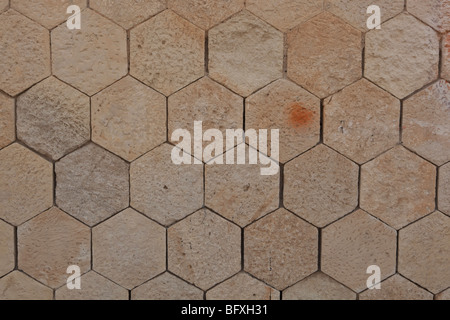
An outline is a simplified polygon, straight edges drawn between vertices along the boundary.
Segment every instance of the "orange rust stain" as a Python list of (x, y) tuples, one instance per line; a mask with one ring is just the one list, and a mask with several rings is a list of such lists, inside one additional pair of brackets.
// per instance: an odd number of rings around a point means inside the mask
[(294, 128), (299, 129), (308, 126), (313, 120), (314, 116), (314, 112), (311, 111), (305, 108), (300, 104), (299, 103), (295, 103), (290, 106), (288, 110), (289, 114), (289, 124)]

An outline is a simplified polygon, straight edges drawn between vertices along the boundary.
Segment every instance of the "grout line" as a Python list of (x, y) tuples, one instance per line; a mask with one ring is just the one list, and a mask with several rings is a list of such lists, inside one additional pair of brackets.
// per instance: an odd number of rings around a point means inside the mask
[(317, 268), (318, 266), (318, 271), (321, 271), (322, 263), (322, 233), (323, 229), (322, 228), (318, 228), (318, 263)]
[(18, 227), (16, 226), (14, 226), (14, 255), (15, 263), (14, 270), (18, 270)]
[(245, 245), (244, 241), (245, 237), (245, 229), (243, 228), (241, 228), (241, 271), (245, 271), (245, 266), (244, 262), (245, 256), (244, 257), (245, 248), (244, 244)]

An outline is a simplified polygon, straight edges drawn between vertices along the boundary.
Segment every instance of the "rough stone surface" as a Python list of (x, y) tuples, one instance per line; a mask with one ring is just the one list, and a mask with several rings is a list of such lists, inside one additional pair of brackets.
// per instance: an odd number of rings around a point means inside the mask
[(214, 28), (209, 31), (209, 73), (212, 78), (223, 84), (232, 90), (243, 96), (247, 96), (274, 80), (282, 77), (283, 63), (283, 34), (245, 10), (227, 21)]
[(439, 174), (438, 197), (438, 206), (439, 210), (446, 214), (450, 215), (450, 163), (448, 163), (440, 168), (439, 170)]
[(416, 0), (407, 0), (407, 11), (416, 16), (423, 21), (437, 30), (441, 32), (450, 31), (450, 0), (430, 0), (426, 1)]
[(443, 37), (442, 50), (442, 69), (441, 74), (443, 78), (450, 82), (450, 32)]
[(404, 98), (408, 95), (417, 90), (438, 77), (439, 53), (439, 38), (437, 33), (432, 29), (411, 16), (406, 14), (402, 14), (383, 24), (382, 30), (372, 30), (366, 34), (365, 47), (365, 76), (394, 95), (399, 98)]
[(41, 284), (23, 273), (19, 271), (15, 271), (0, 279), (0, 300), (53, 300), (53, 290)]
[(309, 224), (284, 209), (280, 209), (246, 228), (244, 232), (244, 269), (251, 274), (271, 285), (278, 290), (282, 290), (291, 285), (304, 278), (317, 270), (318, 250), (318, 230)]
[(129, 176), (128, 178), (129, 167), (126, 162), (93, 144), (89, 144), (67, 156), (60, 161), (56, 163), (55, 169), (56, 175), (56, 203), (60, 208), (89, 225), (92, 226), (127, 207), (129, 203)]
[(9, 0), (0, 0), (0, 13), (6, 10), (9, 6)]
[(450, 300), (450, 288), (446, 290), (437, 295), (436, 294), (436, 299), (434, 300)]
[(13, 99), (2, 93), (0, 93), (0, 149), (12, 143), (15, 139), (15, 103)]
[(285, 167), (284, 182), (284, 203), (285, 207), (310, 222), (319, 227), (323, 227), (357, 208), (358, 202), (358, 189), (359, 169), (357, 165), (324, 145), (321, 145), (288, 163)]
[(379, 88), (368, 81), (363, 79), (325, 100), (324, 107), (324, 143), (358, 163), (363, 163), (368, 161), (397, 144), (399, 140), (400, 101), (388, 93)]
[(14, 269), (15, 263), (15, 252), (14, 245), (15, 247), (14, 232), (14, 228), (6, 223), (0, 220), (0, 277), (6, 274)]
[(435, 208), (436, 169), (433, 165), (401, 147), (397, 147), (364, 165), (361, 170), (361, 187), (360, 204), (361, 208), (369, 212), (398, 230), (399, 229), (412, 222), (432, 212)]
[(427, 291), (423, 289), (406, 279), (399, 275), (394, 275), (394, 276), (386, 280), (381, 283), (381, 289), (379, 290), (374, 289), (365, 291), (359, 295), (359, 300), (433, 300), (433, 295)]

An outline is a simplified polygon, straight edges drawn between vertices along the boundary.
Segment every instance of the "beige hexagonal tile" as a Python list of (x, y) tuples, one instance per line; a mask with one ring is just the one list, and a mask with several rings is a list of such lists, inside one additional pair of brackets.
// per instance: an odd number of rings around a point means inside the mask
[(23, 273), (19, 271), (15, 271), (0, 279), (0, 300), (53, 300), (53, 290), (41, 284)]
[(207, 289), (237, 273), (241, 268), (241, 232), (240, 228), (206, 209), (202, 209), (180, 222), (174, 225), (168, 229), (168, 267), (170, 271), (193, 284), (202, 289)]
[(358, 211), (344, 218), (325, 228), (322, 232), (322, 271), (329, 275), (338, 281), (355, 291), (360, 292), (367, 288), (366, 282), (369, 276), (366, 272), (369, 266), (376, 265), (380, 267), (382, 280), (395, 273), (396, 263), (396, 246), (397, 238), (396, 231), (380, 221), (361, 210)]
[(0, 149), (12, 143), (15, 139), (15, 102), (13, 98), (11, 98), (4, 94), (0, 92)]
[(246, 228), (244, 232), (244, 270), (264, 281), (278, 290), (282, 290), (316, 271), (318, 266), (318, 230), (314, 227), (284, 209), (280, 209), (275, 212), (260, 220)]
[(95, 227), (92, 232), (93, 258), (93, 266), (94, 270), (127, 289), (131, 289), (139, 285), (164, 271), (166, 266), (166, 232), (164, 228), (142, 215), (131, 209), (126, 209), (117, 215)]
[(133, 161), (141, 155), (163, 143), (166, 139), (166, 100), (164, 96), (134, 79), (130, 77), (126, 77), (92, 97), (92, 137), (93, 141), (125, 159), (129, 161)]
[(435, 300), (450, 300), (450, 288), (446, 290), (437, 295), (436, 294)]
[(9, 0), (0, 0), (0, 13), (6, 10), (7, 8), (8, 10), (9, 4)]
[(78, 266), (83, 274), (90, 269), (91, 249), (91, 236), (89, 228), (55, 207), (47, 211), (18, 227), (17, 235), (18, 237), (18, 267), (25, 272), (41, 282), (53, 288), (56, 288), (66, 283), (68, 277), (67, 268), (72, 265)]
[(203, 204), (203, 165), (192, 164), (192, 165), (185, 164), (177, 165), (172, 162), (171, 156), (172, 150), (176, 147), (166, 144), (164, 144), (132, 163), (130, 172), (131, 180), (131, 206), (136, 209), (162, 224), (169, 225), (183, 218), (201, 208)]
[(243, 11), (225, 22), (217, 26), (210, 30), (208, 35), (209, 43), (209, 75), (214, 79), (223, 84), (232, 90), (243, 96), (248, 96), (258, 89), (275, 80), (282, 77), (283, 65), (283, 34), (247, 11)]
[(412, 222), (432, 212), (435, 208), (436, 167), (400, 146), (391, 150), (363, 166), (361, 172), (360, 204), (361, 208), (369, 212), (396, 229), (399, 229)]
[(127, 35), (124, 29), (89, 9), (87, 9), (82, 12), (82, 26), (80, 30), (69, 30), (65, 24), (59, 26), (51, 31), (52, 51), (52, 60), (53, 74), (62, 80), (72, 85), (78, 89), (90, 95), (94, 94), (126, 75), (128, 71), (127, 54)]
[(407, 0), (407, 11), (416, 16), (423, 21), (432, 27), (441, 32), (450, 31), (450, 19), (448, 18), (450, 15), (450, 0), (431, 0), (427, 1), (413, 0)]
[(53, 203), (53, 165), (26, 148), (18, 144), (14, 144), (5, 148), (0, 151), (0, 184), (2, 188), (0, 200), (0, 217), (12, 224), (17, 226), (51, 207)]
[(2, 48), (2, 62), (0, 65), (0, 89), (12, 96), (16, 95), (38, 82), (51, 75), (50, 56), (50, 46), (49, 31), (43, 27), (13, 10), (9, 10), (0, 15), (0, 45)]
[(116, 156), (93, 144), (89, 144), (67, 156), (55, 164), (56, 180), (56, 204), (62, 209), (88, 225), (92, 226), (102, 221), (127, 207), (129, 203), (129, 167), (127, 163)]
[(90, 137), (90, 104), (89, 97), (53, 77), (51, 77), (41, 82), (17, 98), (17, 134), (19, 139), (35, 150), (55, 160), (60, 158), (89, 141)]
[(363, 163), (368, 161), (385, 151), (396, 145), (399, 141), (400, 111), (400, 101), (385, 91), (381, 89), (364, 79), (362, 79), (325, 100), (324, 105), (324, 143), (350, 158), (358, 163)]
[(353, 211), (358, 206), (358, 191), (359, 169), (357, 165), (324, 145), (321, 145), (288, 163), (285, 167), (284, 182), (284, 203), (285, 207), (318, 227), (322, 227)]
[[(246, 108), (245, 113), (246, 129), (276, 129), (280, 130), (279, 136), (280, 142), (280, 162), (284, 163), (303, 152), (316, 145), (320, 140), (320, 100), (305, 90), (288, 80), (282, 79), (271, 84), (246, 99)], [(269, 146), (272, 139), (268, 139)]]
[(439, 210), (446, 214), (450, 215), (450, 163), (449, 163), (439, 168), (439, 177), (438, 182), (439, 180), (438, 191), (438, 206)]
[(323, 13), (300, 25), (288, 33), (287, 39), (288, 49), (287, 75), (291, 79), (320, 98), (324, 98), (361, 78), (362, 74), (362, 41), (360, 32), (333, 15), (329, 13)]
[[(133, 29), (130, 34), (130, 73), (138, 79), (155, 89), (168, 96), (187, 85), (203, 76), (205, 72), (204, 62), (205, 44), (205, 35), (203, 31), (189, 22), (169, 10), (167, 10)], [(147, 40), (152, 38), (152, 42)]]
[(6, 223), (0, 220), (0, 277), (6, 274), (14, 269), (15, 265), (15, 251), (14, 228)]
[(442, 51), (442, 67), (441, 76), (445, 79), (450, 82), (450, 32), (443, 36)]
[(450, 217), (446, 216), (439, 212), (436, 212), (423, 219), (399, 231), (399, 246), (398, 267), (399, 273), (425, 288), (436, 294), (446, 289), (450, 286), (450, 270), (448, 266), (450, 263), (450, 249), (448, 245), (450, 241)]
[(404, 98), (413, 92), (434, 80), (438, 78), (439, 56), (439, 35), (432, 29), (408, 14), (402, 14), (383, 24), (381, 30), (372, 30), (366, 34), (365, 49), (365, 76), (394, 95), (399, 98)]

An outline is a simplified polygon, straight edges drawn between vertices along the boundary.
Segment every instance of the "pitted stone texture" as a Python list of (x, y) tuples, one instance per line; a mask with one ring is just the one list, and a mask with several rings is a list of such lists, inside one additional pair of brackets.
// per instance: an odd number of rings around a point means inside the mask
[(87, 142), (90, 138), (90, 104), (89, 97), (76, 90), (53, 77), (51, 77), (41, 82), (17, 98), (17, 132), (18, 138), (29, 146), (41, 153), (55, 160), (60, 158)]
[(6, 10), (9, 6), (9, 0), (0, 0), (0, 13)]
[(374, 289), (365, 291), (359, 295), (359, 300), (433, 300), (433, 294), (432, 294), (416, 285), (408, 280), (397, 274), (381, 283), (381, 289), (379, 290)]
[(402, 135), (404, 145), (418, 153), (420, 155), (438, 165), (442, 165), (450, 160), (450, 84), (444, 80), (440, 80), (432, 85), (411, 97), (404, 102), (403, 113), (403, 131)]
[(361, 208), (369, 212), (396, 229), (399, 229), (412, 222), (432, 212), (435, 208), (436, 169), (433, 165), (401, 147), (397, 147), (363, 166), (361, 172), (361, 187), (360, 204)]
[(139, 285), (157, 275), (165, 270), (166, 252), (165, 246), (166, 242), (165, 229), (149, 219), (131, 209), (127, 209), (99, 225), (93, 229), (93, 266), (94, 270), (129, 290)]
[(406, 14), (402, 14), (383, 24), (381, 30), (372, 30), (366, 34), (365, 48), (365, 76), (400, 99), (405, 97), (438, 77), (439, 53), (439, 38), (437, 33), (431, 28), (425, 25), (412, 16)]
[(323, 98), (339, 90), (362, 77), (362, 59), (361, 55), (362, 47), (362, 41), (360, 32), (336, 17), (329, 13), (323, 13), (304, 23), (297, 27), (288, 33), (287, 39), (288, 45), (288, 58), (287, 71), (288, 77), (317, 96)]
[(203, 291), (174, 276), (169, 273), (164, 273), (156, 278), (140, 286), (132, 291), (131, 296), (132, 300), (203, 300)]
[(441, 73), (443, 78), (450, 82), (450, 32), (443, 36), (442, 51), (443, 49), (442, 56), (442, 69)]
[(168, 0), (168, 7), (173, 10), (191, 22), (204, 29), (209, 29), (213, 26), (221, 22), (235, 13), (241, 10), (244, 6), (244, 0), (225, 0), (227, 1), (219, 0)]
[(0, 149), (12, 143), (15, 139), (15, 103), (13, 98), (11, 98), (4, 94), (0, 92)]
[(439, 210), (448, 215), (450, 215), (450, 163), (448, 163), (440, 168), (439, 170), (439, 174), (438, 197), (438, 206)]
[(317, 270), (318, 250), (318, 230), (314, 227), (284, 209), (280, 209), (246, 228), (244, 232), (244, 270), (264, 281), (278, 290), (282, 290), (291, 285), (304, 278)]
[(12, 96), (16, 95), (38, 82), (51, 75), (50, 56), (50, 44), (49, 31), (36, 23), (13, 10), (10, 10), (0, 15), (0, 46), (2, 50), (1, 56), (2, 62), (0, 65), (0, 89)]
[(131, 206), (142, 212), (151, 218), (165, 225), (169, 225), (183, 218), (201, 208), (203, 204), (203, 164), (187, 164), (177, 165), (172, 162), (171, 153), (176, 148), (166, 144), (164, 144), (132, 163), (130, 172), (131, 180)]
[(446, 289), (450, 286), (450, 270), (448, 267), (450, 263), (450, 248), (448, 245), (450, 242), (450, 217), (446, 216), (439, 212), (436, 212), (431, 215), (399, 231), (399, 255), (398, 259), (399, 263), (398, 269), (401, 274), (423, 287), (436, 294)]
[(15, 263), (15, 252), (14, 245), (15, 247), (14, 232), (14, 228), (6, 223), (0, 220), (0, 277), (6, 274), (14, 269)]
[(440, 32), (450, 31), (450, 0), (430, 0), (426, 1), (416, 0), (407, 0), (407, 8), (408, 12), (409, 12)]
[(83, 273), (90, 269), (90, 263), (91, 251), (90, 246), (91, 240), (90, 229), (81, 223), (55, 207), (47, 211), (18, 227), (18, 253), (19, 269), (25, 272), (41, 282), (53, 288), (56, 288), (66, 283), (67, 279), (67, 268), (72, 265), (77, 265)]
[(202, 209), (180, 222), (169, 228), (168, 233), (168, 266), (169, 270), (189, 282), (205, 290), (237, 273), (241, 268), (241, 231), (239, 227), (227, 221), (206, 209)]
[(30, 277), (19, 271), (15, 271), (0, 279), (0, 300), (53, 300), (53, 290), (41, 284), (35, 280)]
[[(246, 101), (246, 129), (267, 129), (270, 134), (270, 129), (280, 129), (279, 135), (280, 161), (283, 164), (301, 153), (316, 145), (320, 139), (320, 100), (305, 90), (291, 82), (283, 79), (275, 82), (264, 88), (248, 98)], [(271, 136), (268, 139), (268, 146), (271, 146)]]
[(330, 277), (323, 273), (318, 272), (301, 281), (283, 292), (283, 300), (356, 300), (356, 294), (352, 291)]
[(67, 156), (55, 164), (56, 178), (56, 204), (62, 209), (90, 226), (94, 225), (127, 207), (129, 203), (129, 176), (128, 178), (129, 167), (127, 163), (114, 155), (93, 144), (89, 144)]
[(450, 300), (450, 288), (446, 290), (437, 295), (436, 294), (436, 299), (434, 300)]
[(230, 279), (229, 279), (215, 287), (206, 293), (206, 299), (209, 300), (280, 300), (280, 292), (274, 289), (269, 286), (245, 273), (240, 273)]
[(10, 223), (17, 226), (51, 207), (53, 203), (53, 165), (19, 144), (13, 144), (0, 151), (0, 184), (2, 187), (0, 193), (0, 217)]
[(358, 163), (364, 163), (372, 159), (378, 155), (396, 145), (399, 141), (400, 101), (388, 93), (374, 85), (367, 80), (363, 79), (325, 100), (324, 107), (324, 143)]
[(80, 30), (69, 30), (65, 24), (59, 26), (51, 32), (52, 48), (52, 63), (54, 75), (64, 81), (74, 86), (78, 89), (90, 95), (92, 95), (96, 93), (127, 74), (128, 69), (127, 56), (127, 36), (125, 30), (112, 22), (89, 9), (87, 9), (82, 12), (82, 26)]
[(164, 96), (134, 79), (130, 77), (126, 77), (96, 95), (92, 99), (92, 140), (114, 153), (129, 161), (133, 161), (141, 155), (163, 143), (166, 139), (166, 100)]
[(247, 96), (274, 80), (282, 77), (283, 63), (283, 34), (247, 11), (243, 11), (222, 24), (219, 25), (209, 31), (209, 73), (212, 78), (223, 84), (232, 90), (243, 96)]
[(284, 203), (285, 207), (310, 222), (319, 227), (323, 227), (348, 213), (353, 211), (357, 206), (358, 202), (358, 191), (359, 169), (357, 165), (324, 145), (321, 145), (288, 163), (285, 167)]
[(368, 267), (372, 265), (376, 265), (380, 267), (382, 271), (382, 280), (395, 273), (396, 261), (396, 244), (397, 238), (396, 231), (380, 221), (361, 210), (358, 211), (340, 220), (329, 226), (322, 231), (322, 271), (348, 287), (355, 291), (360, 292), (367, 288), (366, 284), (368, 276), (366, 272)]
[(130, 73), (138, 79), (167, 96), (196, 80), (204, 75), (204, 56), (205, 36), (203, 31), (171, 11), (167, 10), (130, 31)]

